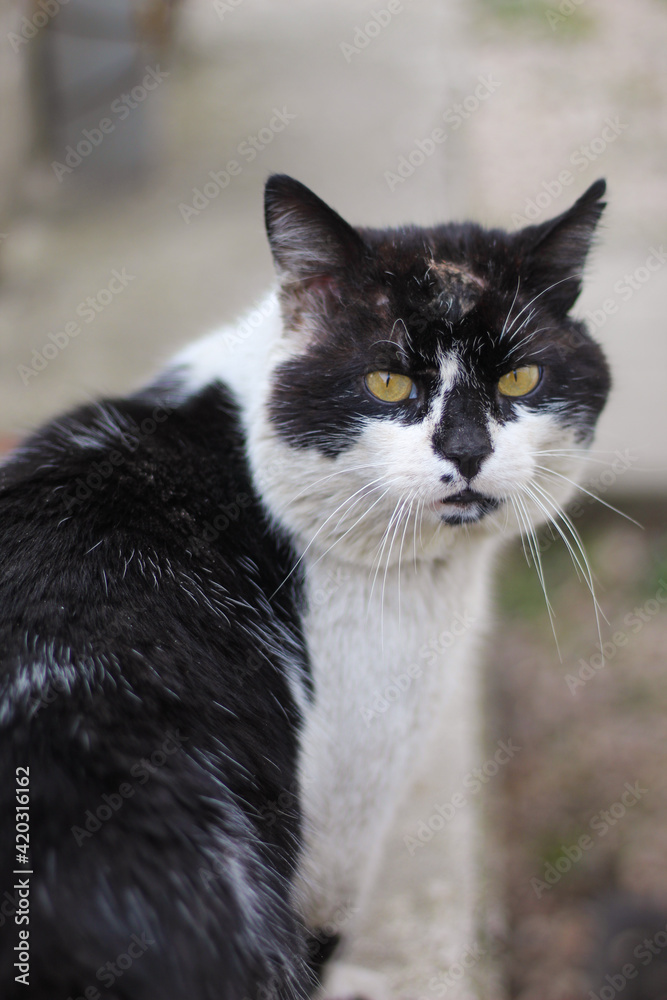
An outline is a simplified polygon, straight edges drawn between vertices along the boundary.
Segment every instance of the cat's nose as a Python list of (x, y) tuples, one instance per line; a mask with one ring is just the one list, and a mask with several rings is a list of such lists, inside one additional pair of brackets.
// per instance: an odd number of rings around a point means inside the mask
[(449, 428), (439, 436), (437, 444), (439, 453), (454, 464), (462, 476), (469, 481), (477, 475), (484, 460), (493, 450), (489, 435), (485, 427), (467, 422)]
[(447, 452), (445, 456), (456, 465), (460, 473), (465, 479), (470, 480), (477, 475), (484, 460), (490, 453), (492, 449), (485, 447), (485, 448), (473, 451), (467, 450)]
[(437, 454), (447, 459), (455, 465), (461, 476), (470, 481), (477, 475), (483, 462), (493, 451), (492, 442), (488, 428), (488, 418), (481, 403), (462, 392), (454, 392), (446, 404), (443, 418), (437, 427), (432, 439), (433, 447)]

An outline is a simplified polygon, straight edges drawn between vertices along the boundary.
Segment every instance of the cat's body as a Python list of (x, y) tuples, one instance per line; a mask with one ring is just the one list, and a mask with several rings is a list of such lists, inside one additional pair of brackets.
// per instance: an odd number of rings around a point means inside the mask
[[(601, 208), (599, 184), (560, 220), (513, 237), (468, 226), (383, 232), (353, 230), (300, 184), (275, 177), (267, 188), (267, 225), (281, 281), (280, 304), (269, 298), (251, 335), (224, 330), (182, 352), (159, 382), (133, 398), (84, 409), (37, 434), (5, 467), (0, 502), (2, 625), (1, 725), (12, 754), (3, 753), (3, 877), (13, 870), (14, 770), (31, 767), (31, 997), (66, 1000), (102, 983), (107, 1000), (206, 1000), (302, 996), (313, 987), (312, 972), (363, 908), (386, 834), (428, 742), (439, 727), (448, 734), (441, 787), (455, 791), (478, 758), (479, 715), (474, 649), (485, 626), (491, 561), (502, 539), (541, 515), (534, 477), (541, 455), (552, 471), (548, 489), (562, 503), (607, 393), (608, 374), (599, 349), (566, 314), (579, 291), (581, 267)], [(474, 938), (476, 823), (465, 809), (452, 823), (452, 925), (442, 929), (454, 957)], [(145, 942), (122, 976), (103, 983), (98, 971), (128, 949), (133, 933)], [(12, 997), (11, 914), (2, 929), (1, 996)], [(524, 395), (493, 389), (504, 370), (540, 378)], [(516, 492), (531, 510), (508, 501)]]
[[(284, 506), (286, 517), (301, 503), (295, 520), (303, 525), (301, 538), (294, 523), (304, 604), (301, 621), (312, 680), (312, 694), (301, 701), (302, 723), (298, 760), (300, 799), (304, 813), (304, 845), (296, 880), (297, 896), (310, 928), (350, 928), (380, 858), (383, 839), (407, 785), (445, 714), (452, 737), (442, 788), (459, 788), (478, 751), (477, 673), (473, 668), (472, 647), (485, 625), (490, 574), (488, 566), (502, 534), (470, 539), (467, 533), (428, 539), (424, 525), (421, 535), (395, 520), (394, 545), (389, 534), (380, 566), (377, 561), (392, 508), (375, 524), (362, 519), (358, 536), (345, 535), (362, 511), (350, 506), (351, 516), (337, 526), (349, 496), (358, 492), (338, 470), (361, 464), (344, 458), (334, 472), (329, 461), (307, 455), (305, 476), (284, 477), (285, 463), (289, 458), (262, 417), (264, 392), (269, 393), (270, 379), (250, 392), (246, 376), (256, 368), (272, 373), (285, 348), (276, 296), (272, 296), (255, 311), (268, 318), (242, 343), (230, 328), (183, 352), (174, 366), (187, 373), (186, 392), (200, 391), (202, 378), (218, 368), (239, 399), (253, 399), (243, 418), (253, 474), (272, 511)], [(328, 518), (337, 540), (317, 531)], [(322, 479), (319, 490), (305, 486)]]

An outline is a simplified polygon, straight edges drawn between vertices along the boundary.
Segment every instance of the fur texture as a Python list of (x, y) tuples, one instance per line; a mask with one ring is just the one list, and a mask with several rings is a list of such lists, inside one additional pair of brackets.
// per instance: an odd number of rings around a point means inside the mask
[[(433, 733), (446, 729), (448, 750), (442, 788), (455, 790), (478, 758), (479, 716), (475, 650), (485, 626), (492, 559), (503, 539), (556, 515), (571, 492), (610, 383), (604, 358), (581, 324), (570, 318), (605, 184), (597, 182), (567, 213), (513, 235), (468, 224), (383, 231), (354, 229), (300, 183), (278, 175), (267, 182), (265, 218), (280, 285), (237, 330), (224, 329), (183, 351), (160, 379), (135, 396), (81, 409), (40, 431), (5, 465), (0, 493), (1, 729), (3, 743), (2, 872), (13, 877), (14, 769), (31, 767), (31, 998), (65, 1000), (103, 983), (107, 1000), (306, 997), (339, 938), (353, 935), (397, 809)], [(452, 828), (452, 917), (442, 934), (454, 957), (475, 939), (477, 822), (468, 812)], [(410, 397), (387, 404), (369, 392), (366, 375), (379, 370), (410, 379)], [(500, 377), (530, 364), (540, 369), (538, 386), (518, 400), (498, 391)], [(0, 993), (14, 995), (13, 942), (6, 925), (0, 955)], [(129, 948), (135, 934), (144, 948), (110, 984), (100, 974)]]

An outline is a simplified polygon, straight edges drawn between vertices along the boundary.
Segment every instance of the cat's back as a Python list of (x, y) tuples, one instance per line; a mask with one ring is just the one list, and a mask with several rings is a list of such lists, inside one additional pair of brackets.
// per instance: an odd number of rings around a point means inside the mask
[[(294, 779), (295, 744), (305, 660), (300, 634), (296, 580), (271, 599), (291, 566), (290, 545), (270, 528), (247, 471), (243, 437), (233, 399), (217, 384), (178, 404), (157, 393), (85, 407), (40, 431), (4, 466), (0, 488), (0, 738), (3, 743), (3, 845), (13, 843), (15, 769), (27, 767), (30, 780), (33, 994), (36, 998), (99, 984), (98, 969), (129, 949), (135, 934), (144, 949), (124, 978), (124, 995), (141, 997), (147, 982), (162, 996), (217, 997), (222, 976), (235, 969), (237, 991), (264, 977), (256, 928), (276, 940), (276, 954), (299, 955), (297, 933), (282, 901), (299, 834), (296, 797), (277, 824), (266, 809)], [(2, 996), (14, 980), (10, 948), (0, 954)], [(13, 871), (14, 857), (4, 854), (3, 874)], [(301, 975), (296, 959), (285, 977)], [(259, 881), (267, 887), (262, 898), (252, 888)], [(267, 733), (272, 742), (271, 760), (264, 751)]]

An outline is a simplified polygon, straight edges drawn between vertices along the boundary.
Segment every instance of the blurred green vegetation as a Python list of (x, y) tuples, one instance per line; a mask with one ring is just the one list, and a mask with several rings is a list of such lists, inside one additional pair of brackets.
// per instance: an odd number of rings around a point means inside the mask
[[(546, 601), (535, 564), (534, 556), (527, 542), (516, 541), (504, 552), (496, 586), (496, 593), (499, 610), (504, 617), (517, 618), (539, 622), (543, 617), (545, 626), (550, 630)], [(545, 526), (537, 534), (542, 569), (547, 594), (552, 604), (557, 603), (559, 593), (565, 588), (577, 585), (577, 569), (565, 544), (555, 530)], [(595, 542), (595, 530), (592, 525), (580, 531), (584, 550), (588, 552)], [(588, 594), (586, 585), (582, 580), (581, 585)], [(571, 543), (579, 555), (576, 546)]]
[[(593, 504), (577, 527), (584, 550), (587, 554), (599, 599), (615, 608), (630, 610), (634, 604), (655, 598), (656, 593), (667, 584), (667, 530), (659, 523), (660, 511), (653, 512), (642, 507), (628, 511), (643, 527), (637, 527), (624, 520), (621, 515)], [(498, 566), (495, 594), (499, 613), (505, 618), (529, 621), (551, 632), (545, 598), (529, 545), (516, 540), (505, 551)], [(590, 593), (564, 542), (553, 529), (545, 526), (539, 530), (537, 535), (546, 590), (557, 617), (560, 604), (565, 618), (569, 607), (578, 600), (590, 601)], [(610, 533), (620, 528), (626, 528), (638, 549), (645, 553), (645, 560), (621, 567), (619, 580), (607, 581), (598, 564), (598, 550), (609, 544)], [(569, 540), (581, 560), (581, 555), (574, 541)]]
[(476, 0), (476, 11), (478, 26), (488, 25), (488, 21), (493, 21), (495, 25), (513, 31), (518, 30), (533, 35), (539, 32), (558, 41), (571, 41), (590, 37), (597, 27), (597, 21), (594, 14), (586, 7), (586, 0), (579, 0), (579, 4), (572, 0), (490, 0)]

